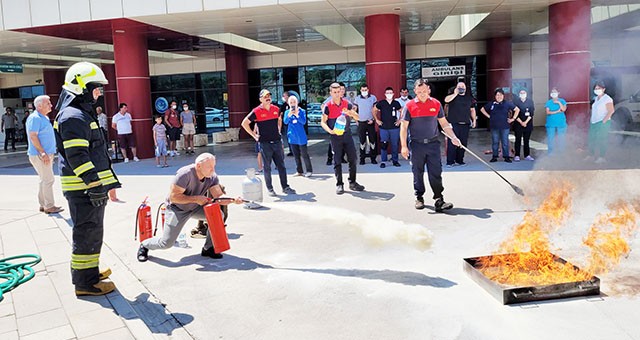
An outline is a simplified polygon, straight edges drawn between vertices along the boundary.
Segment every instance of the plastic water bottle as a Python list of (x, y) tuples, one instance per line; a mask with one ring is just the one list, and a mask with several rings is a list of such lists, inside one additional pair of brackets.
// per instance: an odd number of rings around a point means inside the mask
[(346, 127), (346, 123), (347, 123), (345, 116), (343, 112), (336, 120), (334, 127), (334, 133), (339, 136), (343, 135)]
[(174, 246), (176, 247), (185, 248), (189, 248), (189, 245), (188, 245), (186, 233), (183, 231), (181, 231), (176, 241)]

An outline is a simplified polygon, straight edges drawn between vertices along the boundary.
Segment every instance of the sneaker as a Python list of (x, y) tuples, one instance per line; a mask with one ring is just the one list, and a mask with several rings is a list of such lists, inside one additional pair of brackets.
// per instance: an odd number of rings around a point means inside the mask
[(333, 161), (331, 159), (327, 159), (326, 164), (328, 166), (329, 166), (333, 165)]
[(262, 174), (263, 170), (261, 169), (259, 169), (255, 171), (256, 175), (258, 175)]
[(594, 163), (599, 164), (601, 164), (606, 163), (606, 159), (602, 157), (598, 157), (594, 162)]
[(141, 160), (137, 157), (135, 157), (133, 158), (134, 162), (138, 162)]
[(158, 164), (155, 166), (158, 168), (162, 168), (165, 166)]
[(462, 163), (457, 163), (457, 166), (464, 167), (468, 165), (464, 162), (460, 162)]
[(137, 258), (139, 262), (144, 262), (148, 260), (148, 249), (141, 244), (137, 253)]
[(305, 173), (304, 177), (308, 178), (312, 176), (312, 172), (309, 172)]
[(174, 154), (177, 156), (181, 155), (180, 154), (178, 151), (174, 151)]
[(490, 161), (490, 162), (494, 163), (492, 162), (497, 162), (497, 158), (493, 157), (495, 158), (491, 158)]
[(375, 158), (371, 159), (371, 164), (377, 164), (377, 162)]
[(210, 248), (205, 250), (203, 247), (201, 251), (201, 256), (208, 257), (215, 259), (219, 259), (223, 258), (223, 255), (220, 253), (215, 253), (215, 251), (213, 247)]
[(364, 159), (360, 159), (359, 165), (365, 165), (365, 160)]
[(296, 191), (289, 186), (288, 186), (283, 189), (283, 191), (284, 193), (289, 195), (296, 194)]
[(100, 281), (107, 279), (112, 273), (111, 269), (110, 268), (106, 268), (105, 270), (99, 272), (99, 280), (102, 280)]
[(292, 176), (294, 177), (298, 177), (303, 176), (303, 173), (297, 173)]
[(392, 163), (394, 167), (401, 167), (401, 164), (397, 161), (393, 161)]
[(195, 229), (194, 228), (191, 232), (191, 233), (190, 237), (196, 239), (205, 239), (206, 237), (206, 230), (204, 234), (199, 230)]
[(75, 291), (76, 296), (98, 296), (107, 294), (115, 290), (115, 284), (112, 282), (99, 282), (90, 287), (84, 287), (76, 286)]
[(169, 151), (168, 154), (170, 157), (174, 157), (175, 156), (175, 152), (173, 151)]
[(128, 157), (127, 159), (126, 157), (124, 160), (124, 163), (128, 163), (129, 161)]
[(588, 161), (593, 161), (594, 159), (594, 157), (590, 155), (586, 156), (584, 159), (583, 157), (583, 161), (590, 162)]
[(435, 202), (434, 207), (435, 205), (435, 211), (439, 213), (444, 212), (442, 211), (447, 210), (453, 208), (453, 204), (444, 201), (443, 198), (438, 198)]
[(446, 168), (453, 168), (455, 165), (456, 164), (446, 164)]
[(337, 185), (336, 188), (336, 194), (340, 195), (344, 193), (344, 186), (342, 185)]
[(349, 189), (353, 191), (362, 191), (366, 188), (365, 187), (357, 183), (358, 182), (354, 182), (349, 184)]
[(519, 162), (521, 160), (519, 156), (515, 156), (513, 160), (516, 162)]
[(273, 197), (277, 197), (277, 195), (275, 191), (273, 190), (275, 189), (268, 189), (268, 192), (269, 196)]
[(532, 161), (536, 160), (531, 156), (530, 155), (526, 157), (525, 160)]
[(421, 198), (417, 198), (415, 202), (415, 208), (419, 210), (424, 209), (425, 205), (424, 204), (424, 200)]
[(168, 164), (164, 164), (163, 167), (165, 167), (165, 168), (170, 166)]
[(505, 156), (504, 161), (508, 163), (512, 163), (512, 162), (511, 158), (507, 157), (506, 158)]
[(383, 162), (381, 163), (380, 164), (380, 168), (385, 168), (386, 166), (387, 165)]
[(285, 155), (290, 157), (294, 155), (292, 154), (294, 153), (290, 152)]

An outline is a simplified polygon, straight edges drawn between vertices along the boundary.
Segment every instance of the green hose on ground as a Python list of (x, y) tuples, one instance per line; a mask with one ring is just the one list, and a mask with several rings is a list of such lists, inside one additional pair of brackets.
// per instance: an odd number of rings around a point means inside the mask
[[(35, 276), (35, 272), (33, 266), (37, 265), (41, 260), (41, 256), (34, 254), (24, 254), (0, 259), (0, 301), (3, 301), (3, 293), (10, 291), (25, 282), (31, 279)], [(20, 263), (12, 263), (9, 261), (16, 260), (24, 258), (33, 258), (31, 260)]]

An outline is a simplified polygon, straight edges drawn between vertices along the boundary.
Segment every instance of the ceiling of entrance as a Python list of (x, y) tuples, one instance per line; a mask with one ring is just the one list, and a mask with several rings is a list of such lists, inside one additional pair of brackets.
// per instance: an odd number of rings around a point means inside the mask
[[(280, 0), (277, 5), (156, 15), (130, 18), (148, 27), (148, 39), (151, 59), (157, 62), (169, 61), (181, 58), (204, 58), (221, 57), (223, 44), (209, 38), (221, 33), (230, 33), (290, 51), (302, 52), (343, 47), (319, 33), (327, 31), (321, 27), (346, 27), (351, 29), (351, 36), (364, 35), (364, 17), (375, 14), (394, 13), (400, 16), (401, 38), (406, 45), (426, 44), (443, 21), (449, 16), (487, 13), (486, 17), (465, 36), (453, 41), (483, 40), (491, 37), (512, 36), (515, 41), (546, 40), (545, 36), (531, 33), (543, 32), (548, 25), (548, 6), (561, 1), (555, 0), (409, 0), (405, 1), (389, 0), (328, 0), (316, 1), (294, 0)], [(101, 62), (113, 62), (110, 20), (101, 20), (89, 22), (22, 29), (18, 31), (0, 31), (0, 62), (12, 61), (36, 67), (43, 65), (64, 67), (79, 59)], [(638, 26), (640, 21), (639, 10), (616, 17), (612, 17), (598, 23), (599, 27), (631, 34), (640, 34), (640, 30), (631, 28)], [(619, 0), (593, 0), (592, 6), (609, 6), (640, 2)], [(342, 46), (357, 46), (362, 43), (358, 41), (354, 44)]]

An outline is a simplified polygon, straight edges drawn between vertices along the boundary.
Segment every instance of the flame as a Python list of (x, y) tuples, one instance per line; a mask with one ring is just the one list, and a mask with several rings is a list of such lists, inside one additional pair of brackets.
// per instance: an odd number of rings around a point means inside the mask
[(498, 251), (491, 256), (479, 257), (478, 262), (478, 269), (488, 278), (501, 284), (513, 286), (534, 285), (544, 285), (589, 280), (596, 274), (606, 273), (615, 267), (630, 250), (628, 241), (637, 227), (636, 213), (640, 213), (640, 205), (638, 201), (630, 203), (618, 202), (610, 207), (610, 212), (598, 216), (589, 233), (582, 243), (591, 249), (586, 268), (582, 270), (552, 254), (549, 235), (563, 225), (571, 214), (571, 193), (574, 188), (567, 181), (551, 184), (552, 190), (536, 210), (526, 213), (522, 221), (515, 227), (513, 232), (499, 247)]

